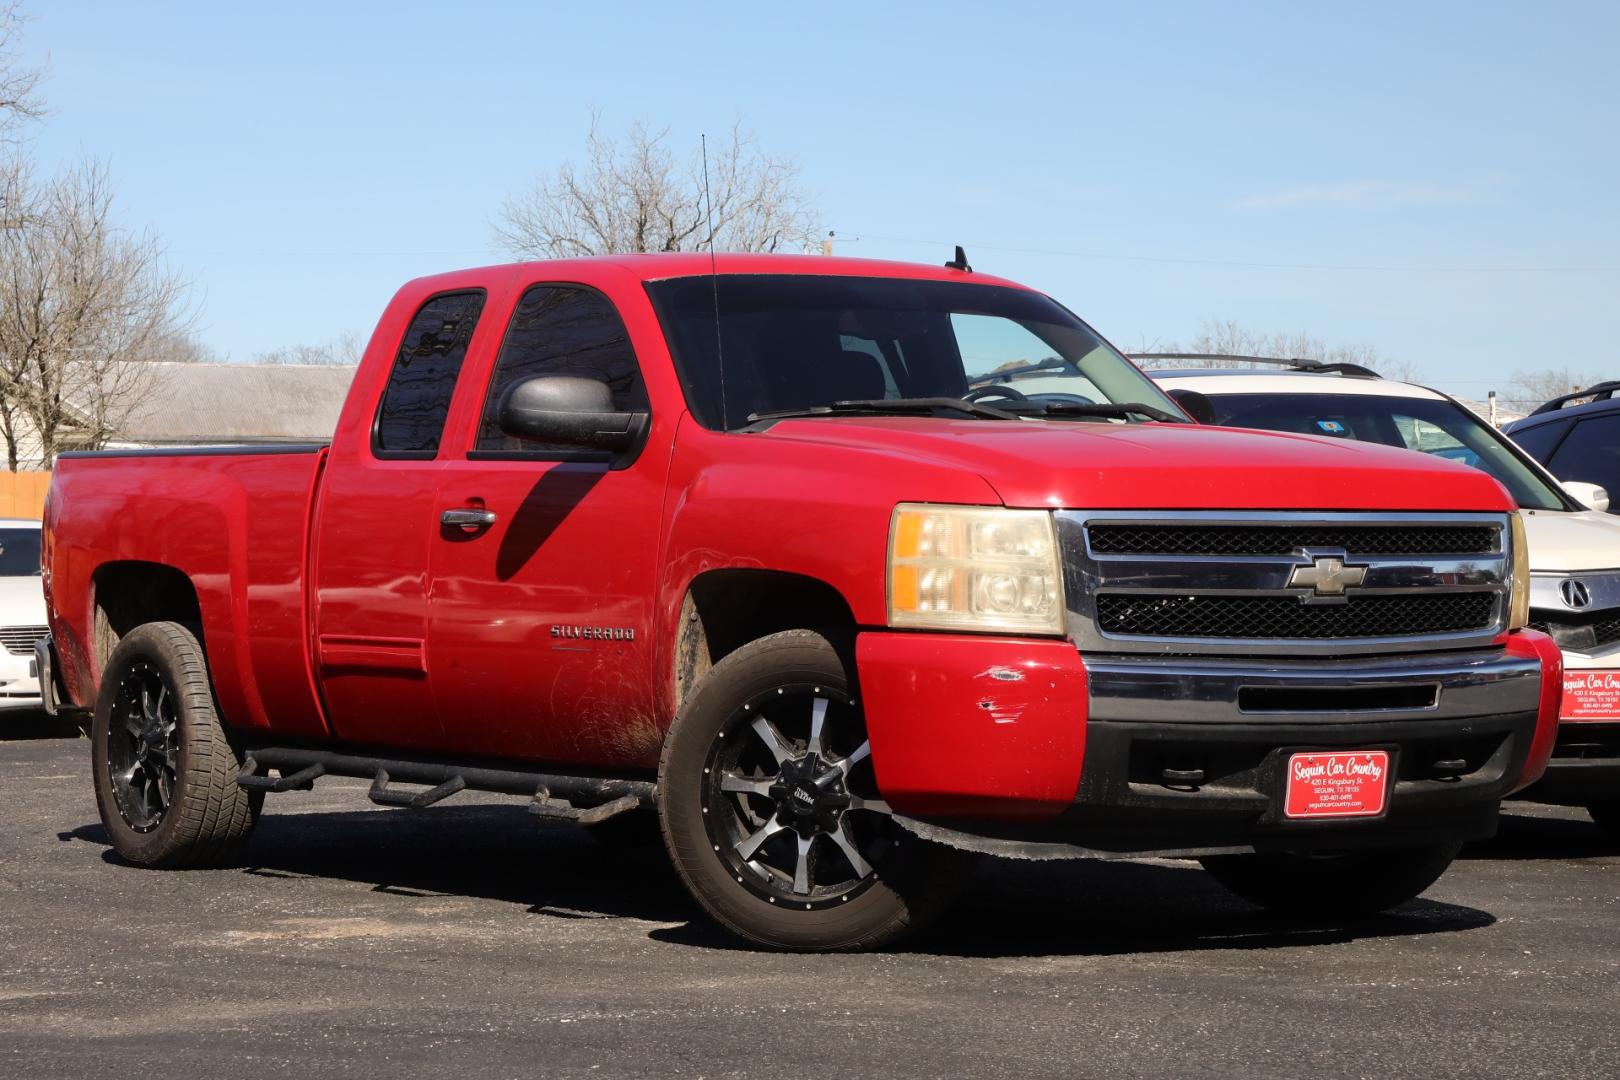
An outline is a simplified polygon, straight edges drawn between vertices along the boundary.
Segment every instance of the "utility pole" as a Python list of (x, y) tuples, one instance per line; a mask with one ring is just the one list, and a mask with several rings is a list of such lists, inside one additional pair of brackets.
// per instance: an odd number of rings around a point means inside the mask
[(1488, 394), (1488, 418), (1490, 423), (1493, 428), (1500, 428), (1498, 413), (1498, 407), (1497, 394), (1495, 390), (1491, 390)]
[(821, 246), (821, 254), (824, 256), (832, 256), (834, 253), (834, 248), (835, 232), (830, 230), (827, 235), (823, 240)]

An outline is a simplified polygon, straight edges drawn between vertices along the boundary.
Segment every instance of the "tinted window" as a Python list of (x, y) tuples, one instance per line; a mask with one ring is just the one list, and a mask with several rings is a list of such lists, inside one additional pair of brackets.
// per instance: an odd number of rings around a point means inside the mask
[(935, 397), (957, 398), (971, 390), (1002, 400), (1031, 396), (1056, 401), (1147, 403), (1175, 413), (1178, 408), (1146, 377), (1065, 309), (1045, 296), (1026, 290), (962, 282), (809, 275), (681, 277), (647, 285), (671, 343), (689, 406), (700, 423), (713, 429), (745, 427), (751, 414), (829, 405), (835, 401)]
[(0, 576), (38, 576), (41, 572), (41, 534), (38, 526), (25, 529), (12, 528), (0, 529)]
[(1532, 456), (1543, 463), (1547, 462), (1557, 444), (1568, 429), (1568, 423), (1547, 423), (1520, 431), (1511, 432), (1511, 437), (1516, 443)]
[(1422, 452), (1462, 463), (1486, 472), (1507, 488), (1521, 508), (1563, 510), (1567, 504), (1541, 472), (1515, 452), (1507, 440), (1474, 414), (1449, 401), (1348, 394), (1210, 394), (1218, 424), (1378, 443)]
[(606, 383), (612, 391), (615, 408), (621, 411), (644, 411), (648, 406), (644, 385), (624, 325), (612, 303), (598, 292), (581, 288), (545, 285), (529, 289), (519, 301), (500, 350), (487, 395), (477, 445), (477, 450), (553, 454), (571, 450), (507, 436), (498, 428), (497, 411), (502, 394), (514, 383), (538, 375), (564, 375), (586, 377)]
[(1613, 492), (1620, 492), (1620, 412), (1578, 421), (1555, 453), (1548, 466), (1560, 480), (1574, 480), (1598, 484)]
[(485, 299), (482, 291), (441, 295), (426, 302), (412, 320), (401, 343), (379, 409), (374, 435), (374, 450), (380, 455), (411, 457), (432, 457), (438, 448), (455, 383)]

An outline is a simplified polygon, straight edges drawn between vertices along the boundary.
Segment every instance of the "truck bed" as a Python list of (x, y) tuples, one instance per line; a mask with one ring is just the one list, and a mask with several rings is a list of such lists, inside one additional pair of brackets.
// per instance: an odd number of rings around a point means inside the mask
[[(180, 622), (196, 620), (207, 646), (222, 710), (235, 727), (266, 728), (276, 716), (278, 730), (313, 735), (325, 733), (309, 661), (307, 576), (311, 515), (328, 448), (323, 443), (265, 447), (135, 450), (64, 453), (59, 458), (44, 513), (44, 583), (64, 686), (75, 700), (87, 700), (103, 662), (122, 631), (119, 612), (98, 606), (96, 586), (122, 576), (143, 581), (142, 589), (173, 590), (163, 598)], [(180, 571), (159, 574), (150, 563)]]

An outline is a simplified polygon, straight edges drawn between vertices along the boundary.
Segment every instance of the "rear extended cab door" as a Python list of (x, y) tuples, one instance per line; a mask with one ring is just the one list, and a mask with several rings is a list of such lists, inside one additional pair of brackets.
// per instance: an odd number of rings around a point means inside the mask
[(415, 281), (400, 291), (380, 321), (346, 403), (332, 447), (312, 528), (313, 655), (318, 682), (332, 734), (349, 743), (405, 749), (440, 749), (447, 746), (428, 684), (427, 632), (430, 561), (439, 536), (438, 487), (448, 421), (468, 358), (493, 349), (502, 320), (489, 314), (510, 300), (505, 287), (510, 272), (484, 273)]
[[(659, 676), (654, 638), (661, 559), (660, 523), (681, 398), (661, 330), (640, 278), (609, 264), (523, 268), (502, 311), (498, 345), (477, 352), (462, 373), (445, 448), (438, 460), (436, 512), (478, 511), (487, 524), (440, 526), (431, 540), (427, 665), (443, 736), (460, 752), (605, 768), (655, 768), (664, 725), (655, 712)], [(618, 409), (651, 411), (648, 437), (637, 449), (618, 455), (524, 442), (502, 434), (494, 419), (502, 391), (523, 378), (547, 374), (585, 376), (609, 383)]]

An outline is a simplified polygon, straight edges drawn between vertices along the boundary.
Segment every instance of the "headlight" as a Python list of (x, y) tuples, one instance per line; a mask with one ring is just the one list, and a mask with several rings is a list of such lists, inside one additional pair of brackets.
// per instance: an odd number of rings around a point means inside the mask
[(901, 627), (1062, 634), (1064, 627), (1061, 571), (1052, 517), (1047, 511), (912, 504), (900, 504), (891, 521), (888, 583), (889, 625)]
[(1526, 626), (1529, 620), (1530, 586), (1529, 557), (1527, 538), (1522, 512), (1515, 512), (1511, 514), (1512, 530), (1512, 575), (1508, 629), (1513, 630)]

